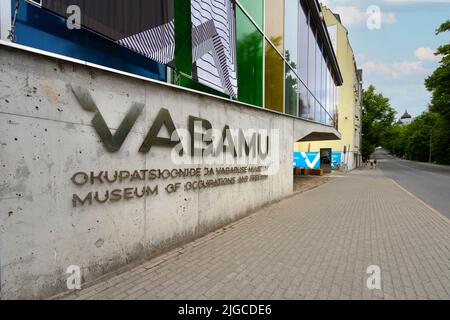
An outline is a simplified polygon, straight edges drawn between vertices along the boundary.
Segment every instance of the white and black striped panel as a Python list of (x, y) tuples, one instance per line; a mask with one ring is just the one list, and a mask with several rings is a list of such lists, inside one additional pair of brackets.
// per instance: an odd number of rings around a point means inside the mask
[(122, 45), (151, 59), (163, 64), (167, 64), (174, 60), (175, 43), (174, 30), (174, 22), (173, 20), (168, 23), (142, 32), (123, 39), (118, 40), (117, 42)]
[[(234, 35), (230, 34), (234, 31), (234, 12), (232, 3), (228, 0), (192, 0), (192, 22), (194, 27), (211, 20), (213, 20), (217, 32), (221, 38), (228, 58), (232, 64), (234, 63), (233, 54), (235, 50), (230, 50), (235, 47)], [(233, 14), (230, 19), (229, 14)]]
[(217, 34), (213, 21), (210, 20), (200, 25), (192, 27), (192, 62), (195, 62), (203, 56), (214, 49), (213, 42), (213, 36)]
[(236, 62), (235, 39), (235, 24), (234, 5), (231, 0), (191, 0), (191, 16), (193, 27), (192, 35), (193, 45), (193, 60), (197, 68), (196, 72), (199, 82), (232, 96), (237, 96)]

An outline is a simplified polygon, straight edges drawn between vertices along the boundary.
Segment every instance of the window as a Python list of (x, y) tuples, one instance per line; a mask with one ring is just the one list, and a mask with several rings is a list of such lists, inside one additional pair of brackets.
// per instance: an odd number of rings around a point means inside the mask
[(284, 106), (283, 96), (284, 90), (283, 90), (285, 74), (284, 73), (284, 61), (279, 54), (270, 43), (266, 41), (265, 52), (265, 108), (280, 112), (283, 112), (283, 104)]
[(298, 43), (299, 45), (298, 36), (298, 16), (299, 4), (298, 0), (285, 0), (285, 26), (284, 30), (285, 34), (284, 36), (285, 44), (285, 58), (287, 63), (296, 69), (298, 64)]
[(315, 58), (316, 64), (315, 77), (316, 81), (315, 88), (315, 94), (316, 102), (315, 115), (314, 117), (316, 121), (321, 121), (322, 117), (322, 107), (320, 99), (322, 94), (322, 46), (321, 41), (318, 40), (316, 43), (316, 60)]
[(285, 37), (284, 35), (285, 43), (285, 57), (286, 61), (285, 70), (285, 112), (292, 115), (297, 116), (298, 114), (298, 79), (296, 74), (298, 66), (298, 47), (299, 43), (298, 38), (298, 16), (299, 4), (298, 0), (285, 0)]
[(284, 54), (284, 25), (283, 21), (284, 17), (284, 0), (265, 0), (265, 29), (264, 31), (268, 39), (273, 43), (280, 53)]
[(264, 30), (264, 0), (239, 0), (239, 2), (242, 6), (256, 23), (258, 27)]
[(246, 16), (239, 7), (236, 8), (237, 34), (237, 65), (238, 87), (238, 100), (250, 104), (262, 107), (263, 105), (263, 72), (264, 68), (263, 57), (263, 47), (264, 43), (263, 36), (252, 22)]
[(317, 42), (316, 35), (316, 30), (315, 26), (311, 22), (308, 32), (308, 79), (307, 83), (309, 91), (308, 96), (308, 103), (309, 115), (307, 119), (314, 120), (315, 110), (316, 104), (314, 95), (316, 91), (316, 46)]
[(299, 45), (299, 51), (298, 53), (299, 57), (298, 61), (297, 72), (303, 82), (303, 83), (299, 82), (299, 116), (302, 118), (309, 119), (309, 98), (308, 91), (304, 84), (307, 84), (308, 78), (308, 56), (309, 38), (308, 12), (301, 4), (298, 13), (298, 23)]
[(296, 75), (294, 71), (290, 68), (288, 64), (286, 64), (285, 69), (286, 70), (285, 77), (285, 112), (291, 115), (298, 116), (298, 106), (299, 100), (298, 96), (299, 86), (299, 80)]

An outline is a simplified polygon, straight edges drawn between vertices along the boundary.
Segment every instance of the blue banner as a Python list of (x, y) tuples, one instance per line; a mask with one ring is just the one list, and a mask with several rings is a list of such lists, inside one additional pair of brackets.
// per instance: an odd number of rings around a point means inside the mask
[(311, 169), (320, 169), (320, 153), (316, 152), (295, 152), (294, 155), (294, 168)]
[[(294, 168), (309, 169), (320, 169), (320, 152), (294, 152)], [(331, 166), (332, 170), (337, 170), (341, 164), (342, 158), (342, 152), (332, 152), (332, 164)]]
[(342, 157), (342, 153), (340, 152), (333, 152), (332, 155), (332, 162), (331, 169), (333, 170), (337, 170), (340, 165), (341, 167)]

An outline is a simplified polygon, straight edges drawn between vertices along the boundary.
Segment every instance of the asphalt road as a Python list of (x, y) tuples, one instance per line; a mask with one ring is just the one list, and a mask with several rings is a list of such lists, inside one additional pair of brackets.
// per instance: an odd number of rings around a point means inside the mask
[(384, 149), (378, 149), (375, 153), (379, 168), (382, 169), (385, 176), (394, 180), (404, 188), (448, 218), (450, 218), (450, 166), (444, 166), (401, 160), (389, 155)]

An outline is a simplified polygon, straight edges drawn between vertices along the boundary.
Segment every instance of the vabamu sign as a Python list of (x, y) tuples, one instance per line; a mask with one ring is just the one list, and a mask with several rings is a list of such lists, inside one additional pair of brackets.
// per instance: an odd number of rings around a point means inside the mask
[[(193, 167), (178, 169), (165, 168), (104, 171), (76, 172), (71, 178), (72, 183), (78, 187), (89, 185), (115, 185), (112, 189), (100, 191), (90, 191), (82, 195), (74, 192), (71, 203), (74, 208), (87, 205), (113, 203), (124, 200), (129, 200), (156, 196), (162, 191), (169, 194), (181, 191), (189, 192), (238, 184), (257, 182), (267, 179), (268, 175), (272, 175), (278, 173), (279, 139), (278, 129), (266, 130), (268, 129), (233, 129), (227, 124), (221, 130), (213, 128), (208, 120), (193, 116), (188, 117), (186, 128), (176, 128), (174, 122), (168, 109), (161, 107), (138, 152), (142, 154), (148, 154), (152, 147), (157, 146), (171, 149), (172, 165)], [(71, 86), (73, 94), (83, 109), (94, 114), (91, 122), (105, 149), (112, 154), (119, 151), (145, 106), (134, 102), (114, 134), (110, 130), (104, 118), (88, 90), (79, 86)], [(134, 184), (143, 182), (145, 185), (121, 187), (117, 186), (125, 183)], [(162, 186), (158, 183), (180, 179), (184, 181), (166, 183)], [(161, 132), (166, 132), (166, 137), (161, 136)], [(201, 169), (198, 165), (204, 165)], [(151, 185), (145, 184), (151, 181)]]

